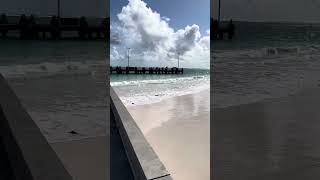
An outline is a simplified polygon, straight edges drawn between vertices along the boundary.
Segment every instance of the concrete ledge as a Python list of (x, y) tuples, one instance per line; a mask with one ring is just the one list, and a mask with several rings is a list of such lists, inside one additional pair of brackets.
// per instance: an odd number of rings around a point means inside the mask
[(136, 180), (172, 180), (170, 175), (150, 145), (145, 138), (143, 134), (119, 98), (111, 86), (110, 90), (111, 110), (114, 115), (115, 121), (118, 127), (119, 132), (124, 145), (127, 156), (133, 173)]
[(13, 179), (22, 180), (71, 180), (72, 178), (66, 170), (61, 162), (35, 123), (23, 107), (14, 92), (9, 86), (1, 74), (0, 75), (0, 133), (2, 142), (15, 178)]

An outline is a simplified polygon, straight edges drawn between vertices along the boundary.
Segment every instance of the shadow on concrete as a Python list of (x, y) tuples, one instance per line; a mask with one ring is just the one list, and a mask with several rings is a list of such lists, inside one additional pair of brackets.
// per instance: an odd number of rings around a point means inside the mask
[[(0, 138), (0, 179), (9, 180), (13, 180), (15, 179), (13, 171), (11, 167), (10, 161), (9, 161), (7, 152), (4, 145), (1, 130)], [(5, 118), (3, 114), (2, 108), (0, 106), (0, 122), (3, 122)], [(1, 123), (0, 126), (2, 130), (2, 128), (3, 124)]]
[(134, 180), (134, 177), (128, 160), (126, 154), (119, 132), (114, 120), (114, 115), (111, 110), (110, 113), (110, 118), (111, 120), (110, 125), (111, 123), (110, 130), (111, 137), (110, 140), (111, 140), (110, 147), (111, 152), (110, 153), (110, 165), (111, 163), (110, 169), (111, 167), (110, 175), (111, 179), (124, 180)]

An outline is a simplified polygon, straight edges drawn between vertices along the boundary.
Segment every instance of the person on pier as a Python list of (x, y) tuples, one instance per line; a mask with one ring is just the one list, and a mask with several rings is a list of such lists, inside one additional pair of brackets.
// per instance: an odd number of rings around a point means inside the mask
[(19, 25), (20, 37), (21, 39), (25, 39), (27, 36), (28, 20), (25, 14), (22, 14), (20, 17), (19, 21)]
[(51, 19), (50, 23), (51, 27), (51, 35), (52, 39), (59, 39), (60, 37), (60, 27), (59, 29), (60, 25), (59, 20), (57, 16), (52, 16)]
[(85, 17), (83, 15), (80, 19), (80, 23), (79, 21), (80, 26), (79, 35), (81, 39), (86, 39), (87, 34), (89, 36), (87, 37), (91, 39), (91, 33), (88, 33), (88, 23)]
[(1, 13), (0, 20), (0, 24), (8, 24), (8, 20), (6, 15), (4, 12), (2, 15)]
[(232, 18), (229, 22), (228, 27), (229, 31), (228, 32), (228, 38), (231, 39), (233, 38), (235, 31), (234, 33), (235, 29), (235, 25), (233, 23)]
[(212, 39), (217, 39), (218, 33), (219, 32), (218, 21), (216, 20), (212, 20), (212, 30), (213, 36), (212, 34)]
[(106, 19), (105, 17), (101, 23), (102, 29), (103, 34), (105, 39), (109, 38), (110, 29), (109, 28), (110, 24), (109, 26), (110, 23), (110, 19), (107, 17)]
[(38, 33), (36, 29), (36, 21), (34, 15), (30, 15), (29, 19), (28, 20), (28, 38), (33, 38), (37, 39), (39, 38)]

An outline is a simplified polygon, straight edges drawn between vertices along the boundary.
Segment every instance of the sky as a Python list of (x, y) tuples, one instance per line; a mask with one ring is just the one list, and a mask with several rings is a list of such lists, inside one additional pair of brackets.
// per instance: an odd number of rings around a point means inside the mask
[[(210, 28), (209, 22), (210, 6), (210, 0), (143, 0), (150, 7), (155, 11), (159, 12), (162, 16), (170, 17), (170, 24), (173, 28), (178, 29), (184, 28), (187, 24), (191, 24), (195, 23), (200, 26), (204, 30), (201, 32), (205, 32), (205, 30)], [(128, 0), (111, 0), (111, 6), (110, 15), (112, 19), (121, 11), (122, 7), (128, 4)]]
[[(309, 22), (320, 23), (320, 0), (221, 0), (221, 15), (223, 19), (230, 19), (246, 21), (273, 21), (277, 22), (281, 21), (284, 22)], [(211, 7), (211, 16), (217, 17), (217, 10), (218, 0), (212, 0)]]
[(210, 23), (209, 19), (210, 15), (210, 1), (208, 0), (125, 0), (111, 0), (110, 5), (111, 27), (111, 48), (110, 52), (111, 56), (111, 65), (127, 65), (127, 47), (131, 48), (130, 52), (131, 66), (177, 66), (177, 59), (179, 58), (181, 67), (196, 68), (209, 68), (210, 54)]
[[(5, 13), (9, 15), (32, 14), (40, 16), (47, 16), (56, 15), (57, 9), (57, 0), (1, 0), (0, 7), (0, 13)], [(67, 17), (77, 17), (81, 16), (96, 17), (106, 17), (107, 14), (109, 14), (109, 9), (108, 5), (107, 0), (61, 0), (61, 15)]]

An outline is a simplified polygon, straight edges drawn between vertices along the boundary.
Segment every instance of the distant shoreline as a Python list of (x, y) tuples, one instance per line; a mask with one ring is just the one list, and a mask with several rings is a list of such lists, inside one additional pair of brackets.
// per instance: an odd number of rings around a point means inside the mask
[[(320, 23), (318, 22), (308, 22), (292, 21), (251, 21), (239, 20), (231, 18), (229, 19), (224, 19), (220, 21), (223, 22), (227, 22), (231, 19), (233, 19), (233, 22), (236, 23), (258, 23), (275, 24), (291, 24), (295, 25), (293, 24), (302, 25), (302, 24), (309, 25), (311, 24), (316, 25), (320, 25)], [(214, 19), (212, 16), (211, 19)]]

